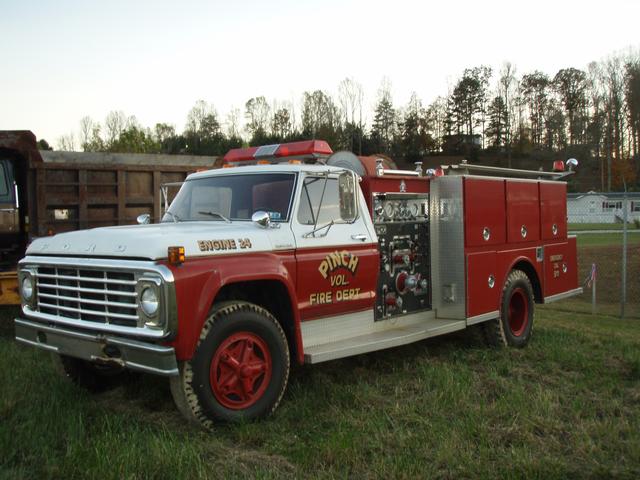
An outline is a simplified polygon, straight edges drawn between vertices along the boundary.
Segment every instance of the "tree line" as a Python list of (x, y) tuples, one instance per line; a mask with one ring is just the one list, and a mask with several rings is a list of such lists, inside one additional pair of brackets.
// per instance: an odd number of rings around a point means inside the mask
[(361, 84), (351, 78), (343, 79), (335, 96), (321, 90), (304, 92), (299, 103), (270, 101), (263, 96), (249, 98), (242, 110), (234, 109), (222, 119), (212, 104), (199, 99), (188, 113), (184, 130), (180, 134), (172, 124), (159, 123), (152, 128), (141, 126), (136, 118), (119, 111), (111, 111), (101, 124), (87, 116), (81, 119), (79, 132), (62, 136), (58, 142), (61, 149), (70, 150), (208, 155), (222, 155), (232, 148), (317, 138), (327, 140), (334, 150), (349, 150), (362, 155), (381, 153), (389, 155), (401, 163), (411, 163), (434, 155), (464, 155), (472, 161), (491, 155), (510, 167), (513, 159), (525, 157), (543, 160), (565, 156), (574, 156), (598, 173), (602, 190), (619, 189), (625, 184), (632, 188), (639, 177), (640, 151), (640, 52), (629, 52), (588, 64), (586, 69), (564, 68), (552, 75), (537, 70), (520, 74), (514, 65), (507, 62), (496, 72), (484, 65), (466, 69), (443, 96), (439, 96), (426, 105), (414, 92), (406, 105), (394, 105), (389, 80), (385, 79), (379, 88), (370, 122), (364, 106), (364, 92)]

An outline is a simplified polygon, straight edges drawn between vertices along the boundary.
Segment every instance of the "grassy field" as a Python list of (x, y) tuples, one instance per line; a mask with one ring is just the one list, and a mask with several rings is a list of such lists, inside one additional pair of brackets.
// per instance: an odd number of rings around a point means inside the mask
[[(623, 230), (623, 223), (568, 223), (568, 231), (597, 230)], [(637, 229), (636, 225), (632, 223), (628, 225), (628, 230), (633, 230)]]
[(533, 341), (526, 349), (489, 349), (474, 344), (463, 335), (453, 335), (404, 347), (293, 370), (289, 387), (279, 410), (267, 421), (234, 426), (222, 426), (212, 435), (186, 426), (174, 406), (165, 380), (142, 374), (107, 394), (92, 396), (61, 378), (53, 368), (49, 354), (17, 345), (12, 339), (11, 309), (0, 313), (0, 478), (226, 478), (230, 477), (369, 478), (639, 478), (640, 472), (640, 323), (562, 311), (562, 302), (538, 309)]
[[(616, 246), (621, 250), (623, 239), (622, 234), (618, 233), (584, 233), (576, 235), (578, 247), (593, 246)], [(636, 246), (640, 245), (640, 233), (630, 233), (627, 237), (627, 242), (628, 246)]]

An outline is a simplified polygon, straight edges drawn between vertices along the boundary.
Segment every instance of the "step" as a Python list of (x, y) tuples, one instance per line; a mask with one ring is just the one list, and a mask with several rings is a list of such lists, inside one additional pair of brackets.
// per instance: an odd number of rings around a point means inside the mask
[(423, 339), (457, 331), (465, 328), (466, 324), (464, 320), (453, 320), (429, 319), (422, 323), (396, 327), (381, 331), (333, 342), (313, 346), (305, 348), (305, 363), (313, 364), (331, 360), (412, 343)]

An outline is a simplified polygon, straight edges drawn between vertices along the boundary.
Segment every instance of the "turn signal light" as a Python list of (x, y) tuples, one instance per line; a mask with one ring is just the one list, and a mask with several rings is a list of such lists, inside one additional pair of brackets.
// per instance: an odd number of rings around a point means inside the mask
[(168, 263), (174, 265), (179, 265), (185, 262), (185, 250), (183, 246), (169, 246), (168, 249)]

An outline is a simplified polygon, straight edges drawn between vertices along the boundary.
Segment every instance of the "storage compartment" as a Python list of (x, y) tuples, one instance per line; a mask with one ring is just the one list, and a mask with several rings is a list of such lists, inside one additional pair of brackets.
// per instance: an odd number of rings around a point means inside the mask
[(562, 182), (556, 182), (552, 183), (544, 182), (540, 182), (540, 199), (541, 221), (541, 232), (543, 240), (562, 240), (566, 239), (567, 231), (567, 213), (566, 184)]
[(575, 237), (571, 237), (565, 242), (546, 246), (544, 250), (544, 296), (547, 297), (572, 290), (578, 287), (578, 279)]
[(539, 201), (538, 182), (511, 180), (506, 180), (506, 187), (507, 223), (507, 241), (510, 243), (520, 243), (540, 240), (540, 212)]
[(464, 186), (465, 230), (465, 243), (468, 247), (505, 244), (505, 193), (504, 180), (488, 178), (465, 178)]
[(499, 296), (502, 288), (500, 276), (496, 270), (497, 269), (496, 252), (492, 251), (467, 255), (467, 317), (472, 317), (486, 313), (496, 311), (498, 308)]

